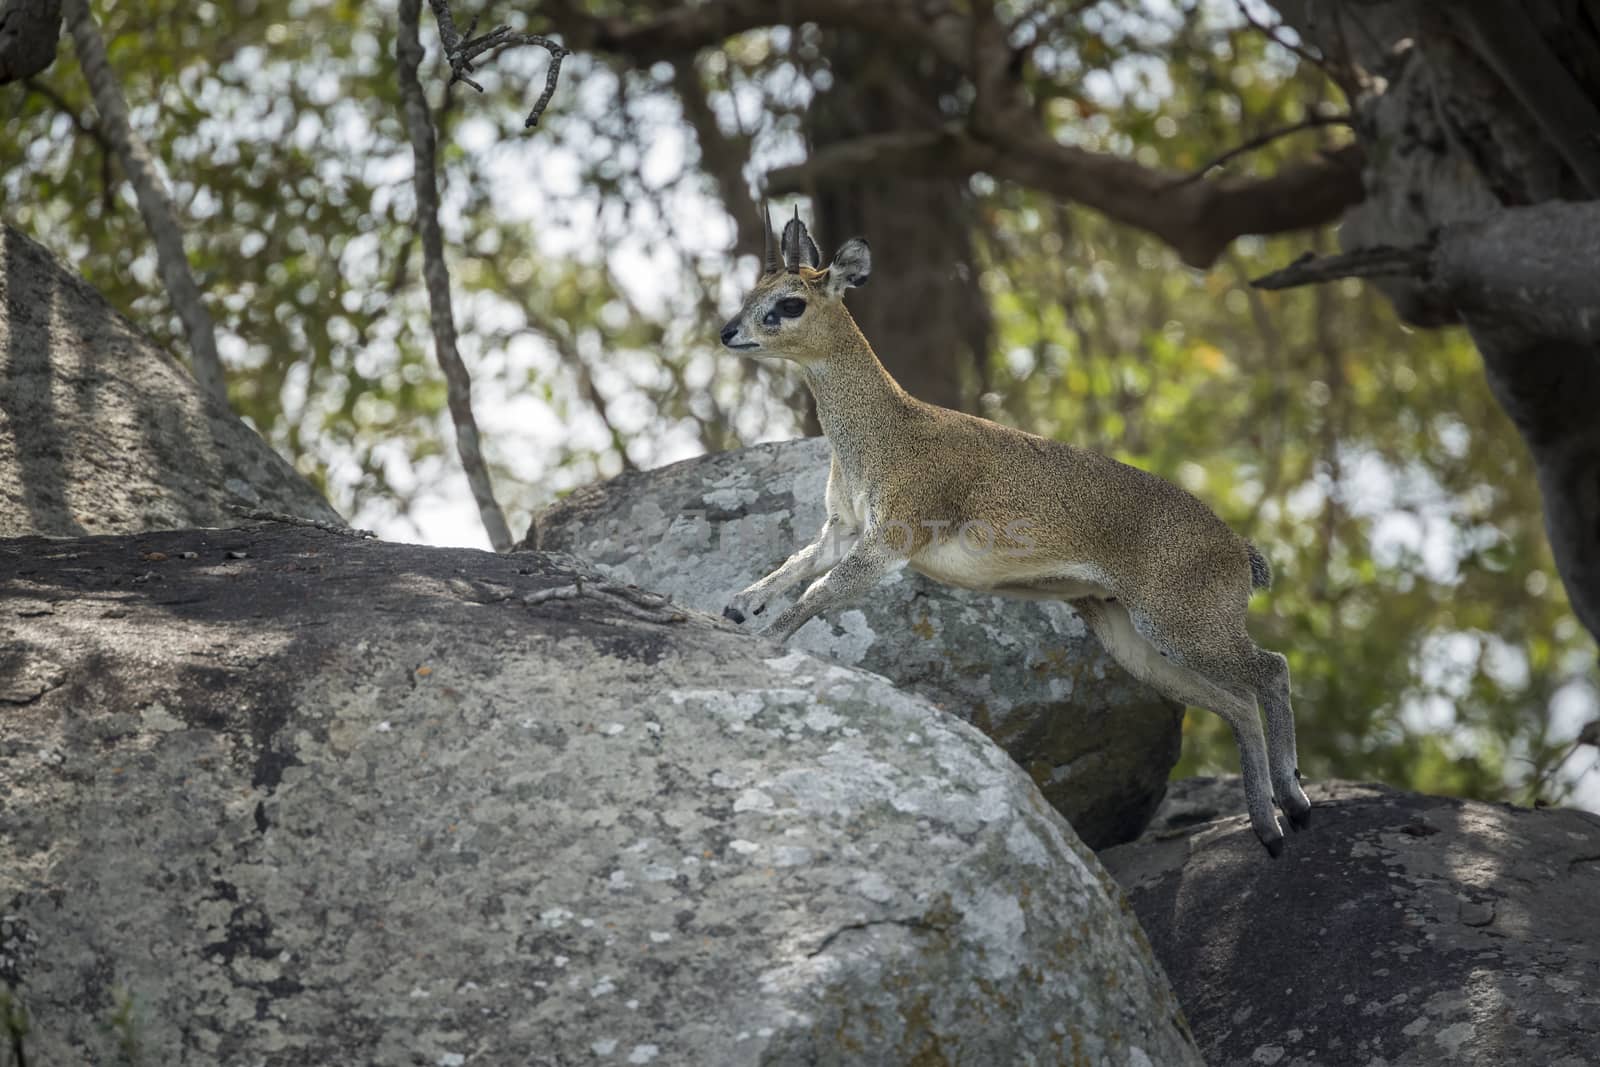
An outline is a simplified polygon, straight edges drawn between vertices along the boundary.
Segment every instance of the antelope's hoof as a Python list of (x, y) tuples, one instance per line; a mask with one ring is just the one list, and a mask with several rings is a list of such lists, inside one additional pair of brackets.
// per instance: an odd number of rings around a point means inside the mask
[(1285, 840), (1281, 835), (1271, 839), (1263, 839), (1263, 843), (1271, 858), (1276, 859), (1282, 855), (1285, 847)]
[(1288, 811), (1288, 817), (1291, 828), (1296, 831), (1308, 829), (1311, 823), (1311, 809), (1309, 805), (1305, 809), (1298, 811)]
[(745, 617), (744, 613), (732, 605), (723, 607), (722, 616), (736, 624), (741, 624), (745, 622)]

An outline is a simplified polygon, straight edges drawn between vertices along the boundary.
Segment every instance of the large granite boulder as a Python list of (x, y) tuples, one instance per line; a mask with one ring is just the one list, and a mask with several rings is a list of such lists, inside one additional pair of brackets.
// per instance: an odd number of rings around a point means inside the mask
[(1244, 817), (1233, 815), (1238, 779), (1178, 781), (1144, 840), (1102, 852), (1101, 858), (1120, 880), (1171, 979), (1210, 1067), (1367, 1067), (1593, 1067), (1600, 1053), (1600, 815), (1570, 810), (1534, 810), (1399, 792), (1381, 786), (1339, 782), (1308, 788), (1315, 821), (1281, 860), (1266, 863)]
[[(1132, 679), (1108, 657), (1071, 610), (1059, 603), (1009, 600), (954, 589), (904, 571), (880, 585), (867, 600), (830, 618), (812, 619), (792, 637), (790, 645), (881, 674), (979, 727), (1007, 750), (1087, 843), (1096, 848), (1135, 838), (1154, 810), (1180, 753), (1182, 709)], [(826, 439), (816, 438), (769, 444), (707, 456), (580, 489), (539, 515), (523, 546), (572, 552), (611, 574), (715, 615), (733, 594), (773, 569), (820, 529), (830, 453)], [(765, 618), (775, 617), (804, 587), (770, 604)]]
[(335, 522), (340, 519), (318, 492), (237, 417), (206, 399), (187, 372), (116, 311), (97, 291), (17, 230), (0, 225), (0, 538), (34, 534), (69, 536), (200, 526), (234, 526), (245, 520), (227, 505)]
[(1176, 1004), (1116, 886), (1022, 772), (979, 732), (873, 675), (768, 642), (606, 581), (571, 557), (429, 549), (270, 525), (121, 537), (0, 540), (0, 985), (27, 1034), (0, 1042), (0, 1064), (108, 1064), (735, 1065), (974, 1064), (1199, 1065)]

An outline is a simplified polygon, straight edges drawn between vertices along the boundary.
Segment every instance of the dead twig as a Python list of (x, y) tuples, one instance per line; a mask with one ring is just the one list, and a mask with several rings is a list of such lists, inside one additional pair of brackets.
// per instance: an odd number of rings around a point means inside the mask
[(513, 32), (509, 26), (502, 25), (480, 36), (472, 36), (479, 18), (475, 15), (464, 36), (457, 30), (447, 0), (428, 0), (439, 26), (445, 56), (452, 69), (451, 83), (463, 82), (481, 93), (484, 88), (469, 76), (475, 70), (474, 61), (485, 53), (523, 45), (533, 45), (545, 48), (551, 56), (545, 86), (525, 121), (525, 128), (536, 128), (557, 87), (562, 60), (573, 53), (543, 35)]
[(642, 590), (635, 586), (576, 576), (572, 584), (543, 589), (524, 595), (522, 601), (529, 606), (536, 606), (554, 601), (568, 601), (584, 598), (593, 599), (633, 617), (646, 621), (665, 624), (686, 621), (687, 615), (675, 606), (668, 597)]
[(1561, 753), (1558, 757), (1549, 762), (1525, 787), (1525, 805), (1536, 806), (1542, 802), (1545, 789), (1571, 757), (1583, 746), (1587, 745), (1600, 748), (1600, 720), (1594, 720), (1587, 723), (1581, 728), (1579, 733)]
[(1283, 268), (1252, 280), (1250, 284), (1257, 289), (1276, 290), (1323, 283), (1346, 278), (1385, 277), (1412, 277), (1425, 279), (1429, 276), (1433, 247), (1424, 245), (1401, 248), (1389, 246), (1375, 246), (1342, 254), (1320, 257), (1308, 252)]
[(1328, 115), (1315, 114), (1299, 122), (1271, 129), (1236, 146), (1208, 161), (1190, 173), (1174, 180), (1171, 184), (1172, 189), (1183, 186), (1201, 179), (1214, 168), (1220, 167), (1241, 156), (1261, 148), (1283, 137), (1307, 130), (1337, 125), (1352, 126), (1354, 121), (1350, 114)]
[(1304, 47), (1290, 42), (1279, 35), (1277, 31), (1280, 27), (1270, 26), (1256, 19), (1248, 9), (1246, 0), (1236, 0), (1236, 5), (1241, 15), (1249, 25), (1273, 42), (1321, 70), (1336, 83), (1341, 82), (1337, 72), (1331, 69), (1327, 58)]
[(23, 86), (26, 91), (40, 96), (55, 106), (58, 111), (69, 119), (74, 127), (81, 133), (92, 138), (107, 152), (115, 151), (114, 146), (100, 129), (97, 124), (86, 119), (68, 99), (50, 85), (33, 78), (23, 80)]
[(373, 531), (353, 528), (346, 525), (325, 520), (310, 519), (285, 513), (231, 504), (224, 504), (227, 509), (243, 517), (257, 520), (317, 529), (334, 534), (361, 539), (378, 539)]
[(25, 90), (40, 96), (55, 106), (61, 114), (67, 117), (77, 131), (93, 140), (100, 150), (103, 213), (108, 216), (114, 211), (116, 186), (113, 163), (116, 153), (116, 147), (95, 122), (85, 117), (60, 93), (49, 85), (33, 78), (23, 80)]

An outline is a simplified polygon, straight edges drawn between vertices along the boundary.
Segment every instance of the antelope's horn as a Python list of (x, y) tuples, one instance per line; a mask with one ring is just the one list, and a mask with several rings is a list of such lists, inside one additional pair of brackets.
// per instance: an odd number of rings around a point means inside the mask
[(764, 274), (776, 273), (781, 267), (777, 249), (774, 244), (770, 213), (770, 207), (764, 207), (764, 231), (763, 270)]

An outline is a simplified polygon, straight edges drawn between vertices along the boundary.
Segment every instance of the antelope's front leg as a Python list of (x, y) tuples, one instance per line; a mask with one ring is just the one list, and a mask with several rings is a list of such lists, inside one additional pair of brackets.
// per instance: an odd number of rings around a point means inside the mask
[(837, 564), (847, 553), (855, 533), (830, 514), (814, 541), (798, 551), (775, 571), (737, 593), (723, 610), (722, 615), (736, 623), (743, 623), (747, 615), (760, 615), (770, 600), (800, 582), (816, 577)]
[(907, 561), (903, 554), (895, 553), (879, 537), (868, 533), (849, 550), (835, 566), (809, 587), (798, 602), (783, 612), (762, 634), (784, 642), (801, 626), (813, 616), (857, 599), (883, 578), (905, 566)]

